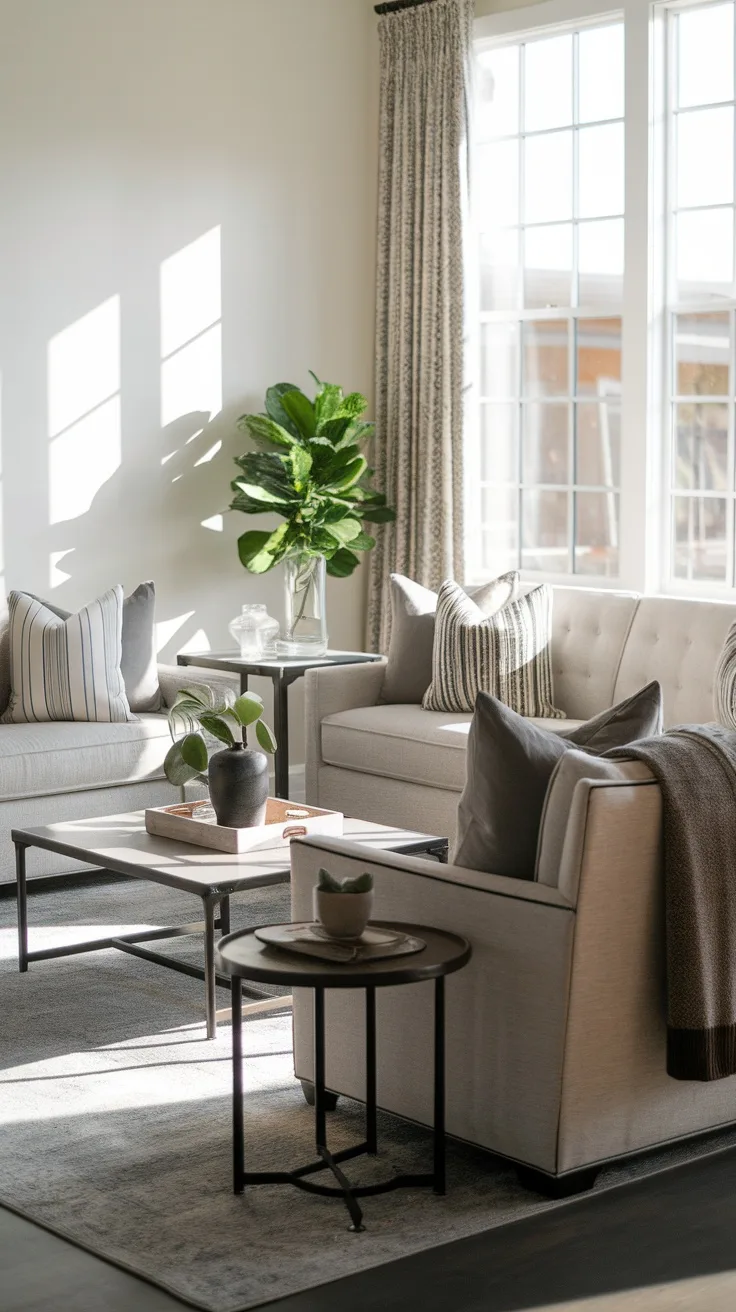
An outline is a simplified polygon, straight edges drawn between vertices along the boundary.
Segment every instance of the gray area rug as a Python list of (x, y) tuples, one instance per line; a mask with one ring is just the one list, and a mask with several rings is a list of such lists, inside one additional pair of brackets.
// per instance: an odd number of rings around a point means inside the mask
[[(230, 1026), (221, 1026), (216, 1042), (205, 1041), (200, 983), (112, 950), (32, 965), (27, 976), (17, 974), (14, 907), (0, 902), (0, 1201), (209, 1312), (235, 1312), (554, 1207), (518, 1186), (513, 1169), (498, 1160), (457, 1145), (450, 1150), (447, 1198), (438, 1200), (427, 1191), (405, 1191), (365, 1200), (366, 1233), (351, 1235), (342, 1203), (309, 1195), (286, 1186), (261, 1186), (236, 1199), (231, 1192)], [(246, 1147), (250, 1169), (285, 1169), (313, 1159), (313, 1117), (293, 1076), (290, 1015), (282, 1013), (251, 1020), (245, 1025)], [(33, 895), (29, 900), (32, 949), (104, 935), (192, 919), (193, 899), (169, 890), (128, 882)], [(362, 1182), (400, 1170), (427, 1170), (431, 1161), (431, 1137), (423, 1130), (382, 1114), (379, 1121), (380, 1157), (349, 1163), (351, 1177)], [(233, 905), (233, 926), (288, 920), (288, 889), (277, 888), (250, 894)], [(609, 1187), (696, 1155), (685, 1148), (605, 1171), (597, 1188)], [(361, 1107), (343, 1099), (329, 1121), (330, 1146), (340, 1148), (363, 1138)], [(179, 940), (166, 950), (199, 960), (200, 939)], [(718, 1147), (736, 1141), (733, 1134), (719, 1137)]]

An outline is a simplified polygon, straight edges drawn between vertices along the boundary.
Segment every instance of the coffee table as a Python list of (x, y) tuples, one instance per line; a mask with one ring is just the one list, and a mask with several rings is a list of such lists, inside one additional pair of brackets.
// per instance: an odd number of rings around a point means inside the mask
[[(363, 1231), (363, 1215), (357, 1199), (408, 1187), (431, 1187), (436, 1194), (445, 1194), (445, 977), (463, 968), (471, 958), (471, 944), (456, 934), (428, 927), (379, 921), (378, 925), (406, 933), (424, 941), (422, 952), (371, 962), (338, 964), (281, 950), (260, 942), (254, 929), (237, 932), (222, 939), (217, 948), (218, 961), (233, 977), (233, 1190), (238, 1195), (249, 1185), (287, 1183), (309, 1192), (342, 1199), (349, 1211), (352, 1232)], [(318, 1161), (286, 1171), (246, 1172), (242, 1066), (242, 1029), (239, 1003), (242, 980), (311, 988), (314, 992), (315, 1094), (315, 1134)], [(363, 1154), (377, 1154), (377, 1121), (376, 990), (381, 987), (393, 987), (433, 980), (435, 989), (434, 1030), (434, 1155), (432, 1172), (395, 1175), (382, 1182), (361, 1186), (351, 1185), (340, 1164)], [(325, 989), (365, 989), (366, 1003), (366, 1141), (331, 1154), (327, 1146), (325, 1084)], [(321, 1185), (308, 1178), (327, 1168), (332, 1173), (337, 1185)]]
[(179, 654), (177, 664), (238, 674), (240, 679), (241, 694), (248, 691), (249, 676), (271, 678), (273, 685), (274, 709), (274, 733), (278, 744), (274, 759), (275, 795), (286, 800), (289, 796), (289, 755), (288, 688), (310, 669), (337, 666), (372, 663), (381, 660), (380, 656), (365, 653), (338, 651), (329, 651), (321, 657), (291, 659), (283, 657), (265, 658), (252, 661), (240, 657), (236, 651)]
[[(114, 948), (205, 982), (205, 1008), (208, 1039), (216, 1036), (218, 1019), (229, 1018), (230, 1010), (216, 1011), (216, 987), (231, 990), (231, 979), (215, 970), (215, 932), (230, 933), (230, 895), (290, 881), (290, 855), (288, 847), (243, 854), (226, 854), (146, 833), (144, 811), (107, 817), (70, 821), (27, 830), (15, 829), (10, 833), (16, 849), (19, 969), (24, 974), (32, 962)], [(35, 846), (90, 865), (90, 876), (102, 871), (152, 882), (195, 895), (201, 902), (204, 921), (104, 938), (58, 948), (29, 950), (26, 851)], [(447, 858), (447, 840), (436, 836), (384, 826), (365, 821), (345, 819), (344, 836), (373, 850)], [(204, 967), (175, 960), (142, 945), (148, 942), (196, 934), (204, 932)], [(254, 1000), (244, 1007), (246, 1015), (290, 1006), (290, 998), (274, 997), (254, 988), (247, 991)]]

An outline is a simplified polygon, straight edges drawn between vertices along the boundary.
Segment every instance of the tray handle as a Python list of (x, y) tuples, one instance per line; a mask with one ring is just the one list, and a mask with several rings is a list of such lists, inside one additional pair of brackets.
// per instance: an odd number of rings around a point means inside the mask
[(307, 836), (308, 831), (306, 827), (302, 825), (290, 825), (285, 827), (282, 833), (283, 839), (291, 839), (291, 838)]

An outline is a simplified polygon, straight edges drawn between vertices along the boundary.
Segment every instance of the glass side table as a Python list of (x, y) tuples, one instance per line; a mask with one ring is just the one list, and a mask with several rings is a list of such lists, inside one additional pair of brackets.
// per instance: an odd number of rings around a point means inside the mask
[(272, 679), (274, 694), (274, 720), (273, 727), (278, 746), (274, 760), (275, 794), (278, 798), (289, 799), (289, 749), (288, 688), (311, 668), (370, 663), (383, 658), (371, 654), (334, 651), (327, 652), (324, 656), (313, 659), (266, 658), (252, 661), (241, 658), (236, 651), (226, 652), (187, 653), (177, 656), (177, 664), (239, 674), (241, 693), (247, 692), (249, 677), (264, 677)]

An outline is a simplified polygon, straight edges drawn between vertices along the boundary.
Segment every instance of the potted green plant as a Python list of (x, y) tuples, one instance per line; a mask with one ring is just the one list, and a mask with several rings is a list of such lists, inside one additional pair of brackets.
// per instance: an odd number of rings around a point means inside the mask
[[(179, 787), (194, 779), (208, 784), (213, 808), (219, 825), (235, 828), (250, 828), (264, 823), (269, 787), (267, 757), (247, 747), (247, 729), (253, 724), (258, 742), (265, 753), (272, 754), (277, 745), (272, 732), (262, 718), (264, 709), (262, 699), (250, 692), (237, 697), (232, 692), (220, 697), (208, 685), (190, 684), (178, 692), (168, 716), (173, 743), (165, 759), (164, 770), (168, 781)], [(212, 745), (218, 749), (211, 755)]]
[(323, 868), (319, 872), (318, 883), (314, 890), (314, 917), (321, 924), (328, 937), (343, 940), (353, 940), (361, 937), (369, 921), (373, 906), (373, 877), (368, 871), (357, 877), (338, 880)]
[(281, 383), (267, 390), (264, 414), (243, 415), (238, 426), (250, 435), (257, 448), (236, 459), (241, 474), (231, 484), (234, 495), (231, 508), (249, 515), (276, 514), (285, 521), (272, 531), (249, 530), (240, 537), (238, 547), (241, 563), (252, 573), (261, 574), (284, 562), (286, 589), (286, 631), (278, 650), (290, 656), (320, 656), (326, 651), (325, 574), (341, 579), (350, 576), (359, 563), (360, 553), (371, 550), (376, 540), (365, 530), (364, 523), (386, 523), (395, 520), (395, 512), (386, 503), (386, 495), (370, 486), (373, 475), (362, 449), (374, 435), (375, 426), (362, 419), (369, 403), (360, 393), (345, 394), (340, 386), (322, 382), (312, 374), (318, 389), (313, 400), (293, 384)]

